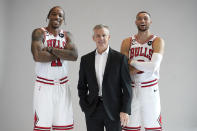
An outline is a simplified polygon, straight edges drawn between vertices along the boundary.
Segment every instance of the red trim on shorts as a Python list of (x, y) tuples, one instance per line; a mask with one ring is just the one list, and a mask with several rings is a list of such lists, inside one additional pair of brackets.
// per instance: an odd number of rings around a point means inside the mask
[(35, 126), (34, 129), (34, 131), (50, 131), (51, 127), (45, 127)]
[(46, 84), (54, 85), (54, 83), (49, 83), (37, 80), (36, 81), (41, 83)]
[[(153, 86), (157, 84), (158, 84), (157, 79), (154, 80), (145, 82), (138, 83), (141, 84), (141, 88), (144, 88)], [(132, 86), (130, 86), (134, 88), (135, 87), (134, 84), (136, 83), (132, 82), (132, 84), (131, 82)], [(155, 83), (154, 84), (154, 82), (155, 82)]]
[(47, 129), (51, 129), (51, 127), (45, 127), (35, 126), (34, 128)]
[(163, 128), (159, 127), (156, 127), (152, 128), (144, 128), (147, 130), (161, 130)]
[(157, 120), (160, 126), (162, 127), (162, 118), (161, 114), (160, 114)]
[(123, 131), (140, 131), (141, 127), (142, 126), (136, 127), (131, 127), (125, 126), (124, 128), (123, 126)]
[(38, 124), (39, 119), (37, 114), (35, 110), (34, 119), (34, 126), (36, 126), (37, 122)]
[(61, 81), (67, 78), (67, 76), (66, 76), (62, 78), (59, 80)]
[(60, 82), (60, 84), (63, 84), (69, 81), (70, 80), (67, 80), (63, 82)]
[(37, 78), (42, 79), (48, 81), (54, 81), (49, 79), (48, 79), (37, 76)]
[(142, 82), (141, 84), (146, 84), (156, 81), (157, 79), (154, 80), (146, 82)]
[(150, 85), (144, 86), (140, 86), (143, 88), (144, 88), (156, 85), (157, 84), (159, 83), (155, 83)]
[(38, 129), (34, 129), (34, 131), (50, 131), (52, 130), (48, 130)]
[[(44, 84), (55, 85), (56, 81), (54, 80), (47, 79), (42, 77), (37, 76), (37, 77), (36, 81)], [(58, 83), (63, 84), (69, 81), (67, 78), (69, 77), (66, 76), (64, 77), (63, 78), (59, 79)]]
[(70, 124), (72, 125), (62, 126), (54, 126), (54, 125), (51, 127), (67, 127), (74, 126), (74, 124)]
[(70, 130), (74, 128), (74, 124), (70, 124), (72, 125), (62, 126), (52, 126), (52, 129), (55, 130)]

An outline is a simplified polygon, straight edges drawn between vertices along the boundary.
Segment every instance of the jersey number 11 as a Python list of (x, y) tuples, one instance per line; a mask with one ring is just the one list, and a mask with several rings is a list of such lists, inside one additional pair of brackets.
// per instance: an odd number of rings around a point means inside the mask
[(58, 59), (57, 57), (57, 60), (52, 61), (51, 64), (52, 67), (57, 66), (62, 66), (62, 64), (59, 57)]

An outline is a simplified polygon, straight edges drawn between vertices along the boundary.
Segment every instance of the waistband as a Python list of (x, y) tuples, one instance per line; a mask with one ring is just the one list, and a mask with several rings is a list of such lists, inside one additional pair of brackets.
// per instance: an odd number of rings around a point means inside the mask
[(53, 85), (58, 84), (63, 84), (69, 81), (67, 76), (64, 77), (60, 79), (54, 80), (47, 79), (39, 76), (37, 76), (36, 81), (37, 82), (45, 84)]
[(131, 83), (133, 88), (136, 86), (141, 86), (141, 88), (144, 88), (153, 86), (157, 84), (158, 84), (158, 79), (155, 79), (150, 81), (144, 82), (138, 82), (140, 83), (133, 82)]

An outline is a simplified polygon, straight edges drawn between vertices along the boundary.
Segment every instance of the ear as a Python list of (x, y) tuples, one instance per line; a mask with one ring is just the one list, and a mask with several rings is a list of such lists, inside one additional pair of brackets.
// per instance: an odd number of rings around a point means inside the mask
[(49, 19), (50, 13), (50, 11), (47, 16), (47, 19)]
[(95, 40), (95, 38), (93, 34), (92, 38), (94, 42)]

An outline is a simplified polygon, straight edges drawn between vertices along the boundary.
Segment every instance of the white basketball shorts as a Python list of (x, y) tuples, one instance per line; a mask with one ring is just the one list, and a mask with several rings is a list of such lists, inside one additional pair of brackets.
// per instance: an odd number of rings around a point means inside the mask
[(34, 93), (34, 131), (50, 131), (52, 127), (52, 130), (61, 130), (61, 131), (65, 130), (69, 130), (73, 129), (73, 114), (71, 98), (70, 90), (67, 77), (65, 77), (56, 81), (57, 80), (51, 80), (43, 78), (38, 76), (36, 79)]
[(146, 131), (160, 131), (162, 130), (161, 117), (160, 94), (159, 96), (158, 82), (156, 78), (155, 80), (145, 82), (137, 83), (132, 83), (133, 95), (133, 97), (131, 107), (131, 114), (127, 126), (123, 127), (123, 131), (140, 131), (141, 129), (141, 125), (143, 125)]

